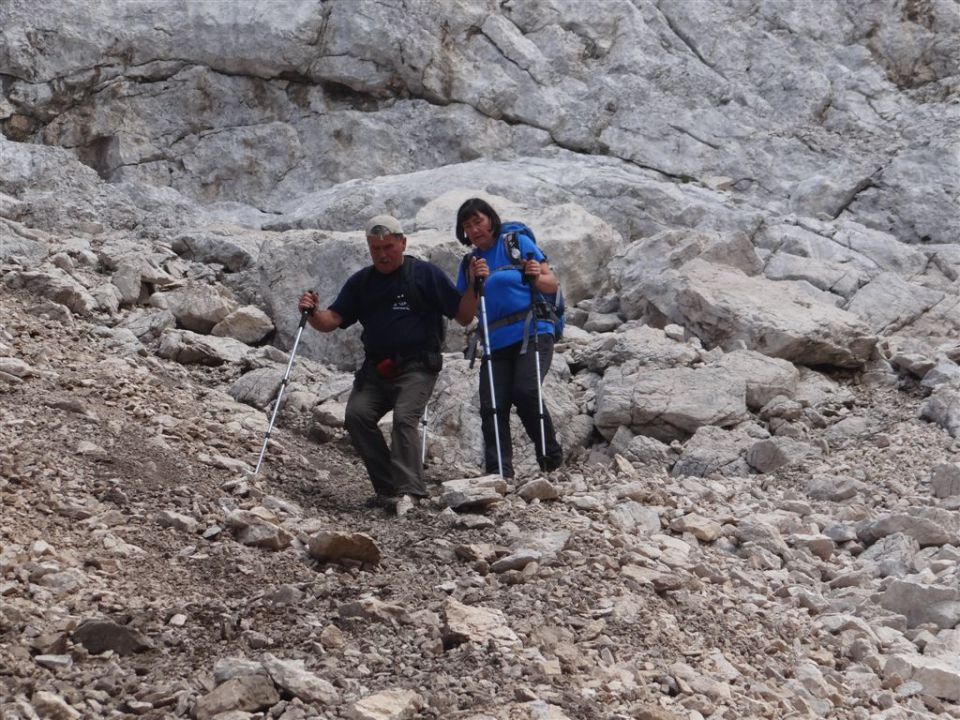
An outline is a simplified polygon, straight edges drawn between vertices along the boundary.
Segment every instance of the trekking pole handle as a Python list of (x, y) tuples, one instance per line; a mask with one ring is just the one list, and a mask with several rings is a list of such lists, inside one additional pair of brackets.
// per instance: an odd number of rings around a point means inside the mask
[[(299, 328), (303, 328), (306, 324), (309, 316), (313, 315), (317, 309), (315, 305), (314, 307), (308, 308), (301, 311), (301, 316), (299, 324)], [(302, 294), (312, 294), (316, 296), (315, 292), (311, 290), (307, 290)]]
[[(531, 296), (533, 298), (533, 294), (536, 290), (535, 285), (535, 280), (532, 281), (531, 277), (525, 273), (525, 266), (521, 267), (522, 276), (522, 280), (523, 284), (530, 284)], [(531, 261), (535, 259), (534, 252), (527, 253), (527, 261)]]
[[(474, 276), (473, 287), (474, 294), (478, 297), (483, 296), (485, 277)], [(475, 250), (467, 256), (473, 259), (482, 259)], [(466, 275), (466, 269), (464, 271)]]
[[(535, 280), (529, 283), (530, 297), (530, 304), (532, 316), (534, 346), (535, 348), (537, 363), (537, 373), (539, 381), (539, 337), (536, 312), (537, 289)], [(528, 261), (534, 260), (534, 253), (530, 252), (527, 256)], [(525, 283), (531, 280), (530, 276), (524, 275), (524, 281)]]

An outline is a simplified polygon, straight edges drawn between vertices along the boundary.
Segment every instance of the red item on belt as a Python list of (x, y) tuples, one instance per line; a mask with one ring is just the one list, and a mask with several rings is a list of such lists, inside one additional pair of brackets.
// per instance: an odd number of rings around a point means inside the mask
[(397, 363), (391, 358), (387, 358), (377, 363), (376, 368), (377, 372), (382, 378), (390, 380), (394, 379), (399, 376), (401, 370)]

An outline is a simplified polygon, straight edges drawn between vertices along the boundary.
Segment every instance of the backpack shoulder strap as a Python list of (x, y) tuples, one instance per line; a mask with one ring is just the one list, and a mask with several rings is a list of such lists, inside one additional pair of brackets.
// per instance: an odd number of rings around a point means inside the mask
[(434, 307), (427, 303), (416, 281), (415, 274), (417, 265), (422, 261), (407, 254), (401, 268), (401, 283), (404, 294), (414, 312), (431, 316), (434, 320), (432, 328), (431, 349), (438, 350), (442, 347), (445, 337), (446, 324), (444, 316)]
[(416, 266), (419, 260), (407, 254), (401, 267), (401, 285), (404, 293), (412, 309), (419, 313), (427, 312), (429, 309), (417, 284), (415, 278)]
[(520, 243), (517, 230), (511, 230), (504, 235), (505, 249), (511, 264), (515, 267), (520, 267), (523, 263), (523, 259), (520, 247)]
[(368, 265), (360, 271), (361, 275), (359, 279), (358, 285), (361, 296), (360, 299), (360, 304), (365, 307), (370, 304), (368, 300), (370, 296), (370, 284), (376, 268), (372, 265)]
[[(523, 259), (520, 244), (519, 236), (524, 235), (535, 245), (539, 247), (535, 236), (531, 228), (521, 222), (511, 221), (502, 224), (501, 230), (504, 234), (508, 254), (514, 265), (522, 264)], [(544, 259), (547, 259), (545, 252)]]

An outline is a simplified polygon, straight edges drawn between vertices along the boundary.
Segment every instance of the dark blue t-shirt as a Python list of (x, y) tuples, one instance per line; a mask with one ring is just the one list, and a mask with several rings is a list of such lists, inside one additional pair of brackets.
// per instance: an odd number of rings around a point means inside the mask
[(456, 317), (461, 296), (445, 273), (437, 265), (406, 255), (403, 263), (414, 262), (413, 279), (429, 312), (417, 312), (403, 292), (402, 268), (387, 275), (369, 266), (353, 274), (346, 282), (330, 308), (342, 317), (341, 327), (345, 329), (359, 320), (363, 328), (361, 337), (366, 355), (377, 358), (390, 357), (413, 357), (430, 349), (431, 339), (441, 321), (438, 314), (450, 318)]

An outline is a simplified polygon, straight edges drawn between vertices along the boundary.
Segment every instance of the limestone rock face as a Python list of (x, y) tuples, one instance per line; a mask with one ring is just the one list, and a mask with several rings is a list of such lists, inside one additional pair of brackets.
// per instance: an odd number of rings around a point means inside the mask
[[(711, 0), (562, 0), (139, 2), (120, 0), (4, 0), (0, 5), (0, 615), (3, 718), (157, 717), (532, 720), (588, 718), (960, 717), (960, 519), (960, 212), (956, 0)], [(479, 369), (463, 356), (468, 331), (449, 321), (442, 368), (417, 431), (428, 496), (387, 510), (366, 504), (371, 482), (343, 425), (362, 353), (361, 326), (299, 333), (298, 296), (312, 288), (329, 307), (347, 280), (372, 262), (362, 225), (384, 211), (403, 223), (406, 250), (455, 278), (467, 248), (455, 238), (455, 210), (474, 195), (532, 228), (567, 296), (567, 327), (543, 376), (542, 397), (563, 447), (563, 465), (547, 473), (536, 464), (536, 418), (509, 413), (515, 477), (484, 476)], [(389, 442), (395, 421), (388, 411), (377, 425)]]
[(937, 290), (923, 287), (905, 280), (897, 273), (887, 272), (879, 275), (859, 290), (847, 305), (847, 309), (863, 318), (874, 332), (888, 332), (910, 324), (943, 299), (943, 293)]
[[(77, 0), (55, 5), (63, 32), (39, 48), (28, 39), (41, 6), (17, 0), (6, 9), (4, 72), (14, 79), (5, 93), (11, 135), (72, 147), (105, 177), (167, 184), (208, 201), (240, 201), (260, 207), (348, 180), (448, 165), (505, 152), (531, 156), (557, 145), (581, 153), (601, 153), (673, 177), (690, 178), (712, 193), (732, 192), (750, 197), (772, 197), (783, 211), (823, 218), (862, 213), (862, 220), (912, 242), (956, 237), (956, 169), (948, 138), (936, 131), (937, 95), (908, 92), (948, 82), (953, 61), (948, 49), (959, 22), (949, 7), (936, 2), (905, 18), (889, 0), (861, 9), (830, 3), (808, 19), (780, 7), (746, 15), (731, 4), (708, 8), (694, 4), (665, 11), (615, 0), (602, 19), (572, 1), (494, 10), (479, 1), (444, 10), (431, 5), (402, 9), (364, 0), (359, 11), (285, 3), (249, 16), (228, 5), (101, 12)], [(397, 93), (408, 98), (375, 114), (359, 113), (330, 87), (344, 88), (376, 106)], [(81, 106), (69, 106), (70, 93), (101, 83), (112, 89)], [(900, 133), (909, 141), (893, 150), (885, 141)], [(838, 156), (827, 172), (818, 160), (821, 153)], [(774, 72), (769, 76), (755, 72), (758, 57)], [(864, 89), (884, 104), (880, 113), (865, 98)]]

